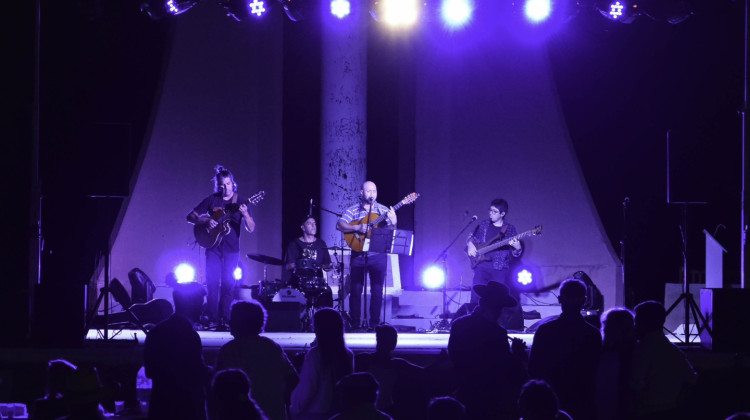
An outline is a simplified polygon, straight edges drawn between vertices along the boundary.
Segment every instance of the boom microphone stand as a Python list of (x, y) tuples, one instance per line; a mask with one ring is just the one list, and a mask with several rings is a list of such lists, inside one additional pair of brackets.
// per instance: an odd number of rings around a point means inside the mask
[(440, 260), (443, 270), (445, 276), (442, 289), (442, 300), (443, 312), (441, 315), (441, 320), (433, 326), (433, 331), (442, 332), (450, 332), (450, 323), (448, 320), (450, 314), (448, 310), (447, 295), (447, 285), (448, 281), (447, 272), (447, 252), (450, 248), (466, 230), (472, 224), (477, 220), (477, 216), (475, 214), (470, 221), (463, 227), (448, 245), (436, 258), (433, 263), (437, 264)]

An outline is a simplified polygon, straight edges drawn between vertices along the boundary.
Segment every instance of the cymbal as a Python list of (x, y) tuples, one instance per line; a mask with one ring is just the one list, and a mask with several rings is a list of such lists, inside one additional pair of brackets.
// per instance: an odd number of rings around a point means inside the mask
[(271, 265), (283, 265), (283, 261), (277, 258), (261, 254), (254, 254), (248, 253), (247, 257), (253, 260), (264, 264)]

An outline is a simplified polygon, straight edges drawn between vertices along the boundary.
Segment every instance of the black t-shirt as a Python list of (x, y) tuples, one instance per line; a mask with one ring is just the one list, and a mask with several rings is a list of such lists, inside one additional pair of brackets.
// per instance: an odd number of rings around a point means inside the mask
[[(303, 242), (299, 238), (295, 238), (287, 246), (285, 262), (287, 264), (296, 262), (299, 259), (309, 259), (314, 261), (316, 266), (320, 267), (331, 264), (330, 255), (328, 251), (326, 243), (321, 239), (317, 238), (314, 242), (310, 243)], [(317, 275), (322, 275), (322, 273), (319, 269)]]
[[(237, 194), (237, 201), (223, 199), (221, 193), (216, 193), (208, 196), (192, 210), (201, 215), (207, 214), (213, 218), (217, 212), (223, 212), (228, 215), (230, 231), (227, 235), (225, 235), (218, 246), (225, 251), (234, 253), (239, 252), (239, 239), (242, 228), (242, 215), (239, 211), (239, 207), (241, 203), (247, 203), (247, 199)], [(252, 215), (250, 207), (248, 204), (248, 212)]]

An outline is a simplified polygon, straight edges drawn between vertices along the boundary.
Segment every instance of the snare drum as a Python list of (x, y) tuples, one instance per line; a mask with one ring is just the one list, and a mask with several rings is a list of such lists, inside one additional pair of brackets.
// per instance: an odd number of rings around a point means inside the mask
[(269, 299), (275, 296), (277, 292), (283, 288), (283, 284), (279, 281), (261, 281), (260, 288), (260, 297), (264, 299)]
[(311, 259), (301, 258), (303, 259), (297, 259), (295, 263), (295, 274), (299, 276), (313, 276), (317, 275), (319, 268), (315, 263), (315, 261)]

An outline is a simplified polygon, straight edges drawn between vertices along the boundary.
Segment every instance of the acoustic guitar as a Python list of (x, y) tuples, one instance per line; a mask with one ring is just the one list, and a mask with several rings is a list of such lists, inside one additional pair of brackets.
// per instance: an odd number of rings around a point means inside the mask
[[(221, 210), (213, 212), (212, 218), (218, 223), (214, 228), (209, 228), (207, 224), (195, 224), (193, 228), (194, 237), (199, 245), (204, 248), (211, 248), (219, 244), (222, 238), (231, 231), (229, 224), (232, 215), (240, 210), (228, 212)], [(257, 205), (265, 196), (265, 191), (260, 191), (243, 202), (247, 204)]]
[[(344, 236), (346, 242), (353, 251), (361, 252), (364, 246), (365, 239), (371, 236), (372, 229), (380, 227), (380, 224), (386, 219), (387, 214), (378, 215), (377, 213), (370, 213), (359, 221), (353, 221), (349, 223), (352, 225), (360, 225), (365, 224), (369, 225), (368, 231), (366, 236), (360, 232), (355, 232), (345, 233)], [(402, 199), (400, 202), (393, 206), (394, 210), (398, 210), (403, 206), (413, 203), (419, 197), (419, 193), (413, 192)]]
[[(491, 261), (491, 258), (486, 255), (486, 254), (509, 244), (512, 240), (516, 239), (520, 240), (520, 239), (528, 236), (539, 235), (542, 231), (542, 226), (538, 224), (535, 228), (510, 237), (499, 240), (496, 237), (486, 242), (476, 245), (477, 253), (474, 257), (469, 256), (472, 270), (480, 263), (484, 261)], [(465, 252), (469, 251), (467, 246)]]

